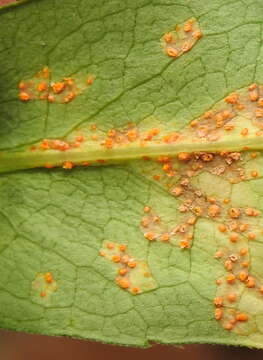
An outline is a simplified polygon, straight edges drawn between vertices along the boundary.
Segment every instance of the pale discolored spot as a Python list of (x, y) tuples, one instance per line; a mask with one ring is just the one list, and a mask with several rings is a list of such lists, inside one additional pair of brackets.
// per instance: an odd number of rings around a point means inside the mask
[(50, 302), (52, 295), (56, 292), (58, 288), (57, 283), (53, 277), (52, 273), (50, 272), (46, 272), (48, 273), (38, 273), (32, 283), (31, 294), (35, 301), (41, 304), (46, 304), (47, 306)]
[(156, 288), (157, 284), (155, 280), (151, 274), (150, 270), (146, 262), (138, 260), (129, 254), (127, 245), (113, 242), (109, 241), (104, 241), (102, 247), (99, 252), (100, 256), (101, 256), (110, 261), (116, 268), (116, 276), (115, 281), (117, 285), (121, 288), (130, 292), (131, 294), (136, 295), (143, 293)]
[(162, 45), (164, 49), (165, 54), (173, 58), (177, 58), (181, 56), (185, 53), (192, 49), (192, 48), (202, 36), (202, 32), (201, 31), (198, 23), (195, 18), (190, 18), (185, 22), (176, 26), (175, 30), (170, 31), (165, 34), (162, 38)]

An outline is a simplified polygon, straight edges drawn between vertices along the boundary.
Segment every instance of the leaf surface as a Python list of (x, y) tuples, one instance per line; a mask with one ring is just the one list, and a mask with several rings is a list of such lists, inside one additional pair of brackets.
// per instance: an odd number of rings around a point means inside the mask
[[(227, 0), (115, 1), (94, 1), (64, 0), (36, 0), (12, 9), (2, 9), (0, 13), (0, 120), (0, 189), (1, 193), (0, 228), (0, 324), (2, 328), (53, 335), (65, 335), (134, 346), (146, 346), (152, 341), (173, 344), (200, 342), (251, 346), (262, 348), (263, 327), (262, 268), (262, 178), (263, 170), (261, 116), (256, 115), (262, 90), (262, 26), (263, 6), (260, 0), (238, 1), (231, 3)], [(195, 18), (203, 35), (190, 50), (175, 58), (167, 55), (163, 43), (165, 34), (176, 31), (176, 26)], [(217, 127), (215, 117), (223, 111), (236, 112), (228, 119), (233, 129), (225, 130), (226, 122)], [(117, 259), (123, 257), (119, 244), (125, 244), (128, 257), (138, 267), (132, 268)], [(55, 92), (52, 86), (66, 79), (74, 79), (74, 85), (67, 84), (65, 92)], [(246, 109), (240, 109), (224, 100), (235, 92)], [(123, 267), (127, 270), (128, 291), (117, 272)], [(258, 99), (251, 101), (249, 85), (257, 83)], [(53, 98), (40, 99), (39, 85), (47, 82), (48, 90), (42, 93)], [(29, 93), (30, 99), (22, 101), (21, 92)], [(70, 169), (71, 164), (84, 165), (97, 165)], [(136, 139), (131, 141), (130, 131), (136, 131)], [(208, 110), (213, 112), (212, 118), (204, 118)], [(108, 243), (113, 244), (116, 253), (106, 247)], [(74, 99), (65, 100), (74, 89)], [(208, 133), (203, 133), (203, 125), (208, 126)], [(236, 277), (232, 282), (227, 277), (232, 274)], [(41, 167), (61, 167), (65, 168), (46, 169)], [(48, 67), (48, 77), (42, 74)], [(69, 144), (69, 150), (60, 148)], [(246, 272), (242, 281), (240, 272)]]

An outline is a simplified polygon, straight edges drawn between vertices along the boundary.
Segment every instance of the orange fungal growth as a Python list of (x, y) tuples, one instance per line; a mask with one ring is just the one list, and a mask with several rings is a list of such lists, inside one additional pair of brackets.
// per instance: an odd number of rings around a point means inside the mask
[(189, 21), (185, 23), (183, 28), (185, 32), (187, 32), (192, 31), (193, 25), (192, 21)]
[(255, 240), (256, 238), (256, 234), (254, 233), (249, 233), (248, 235), (248, 239), (251, 240)]
[(65, 82), (55, 82), (57, 83), (53, 83), (51, 86), (52, 89), (55, 94), (59, 94), (64, 90), (66, 85)]
[(46, 82), (41, 82), (37, 85), (37, 89), (39, 92), (43, 92), (48, 90), (48, 86)]
[(199, 40), (203, 35), (201, 31), (199, 30), (195, 30), (197, 31), (194, 31), (192, 35), (194, 39)]
[(245, 210), (245, 214), (248, 216), (255, 217), (259, 215), (259, 212), (256, 210), (252, 208), (246, 208)]
[(222, 224), (218, 226), (218, 230), (221, 232), (226, 232), (227, 231), (227, 227), (223, 224)]
[(122, 244), (120, 244), (119, 248), (121, 252), (122, 250), (122, 252), (126, 251), (127, 247), (126, 245)]
[(223, 315), (223, 312), (221, 308), (216, 308), (215, 311), (214, 315), (216, 320), (218, 321), (222, 319)]
[(133, 294), (137, 294), (140, 293), (140, 288), (138, 287), (133, 287), (131, 290), (131, 291)]
[(218, 287), (219, 286), (222, 284), (222, 280), (220, 279), (216, 279), (215, 283)]
[(235, 302), (237, 299), (237, 297), (235, 293), (229, 293), (227, 296), (227, 298), (229, 302)]
[(44, 77), (42, 78), (48, 79), (50, 75), (50, 71), (48, 67), (47, 66), (43, 68), (42, 71), (40, 71), (38, 75), (40, 76), (38, 77)]
[(147, 232), (149, 233), (145, 233), (144, 236), (147, 240), (152, 241), (156, 239), (156, 235), (152, 232)]
[(239, 238), (237, 233), (234, 232), (230, 234), (229, 240), (234, 243), (238, 241), (238, 237)]
[(161, 241), (166, 242), (170, 240), (170, 236), (169, 233), (165, 233), (161, 235)]
[(69, 92), (63, 99), (62, 103), (66, 103), (64, 104), (71, 102), (74, 98), (75, 100), (76, 94), (73, 92)]
[(116, 263), (119, 263), (121, 259), (122, 258), (118, 255), (113, 255), (112, 257), (112, 261)]
[(94, 81), (94, 77), (92, 76), (88, 76), (87, 80), (86, 81), (87, 85), (92, 85)]
[(71, 169), (74, 167), (74, 164), (70, 161), (65, 161), (62, 167), (64, 168), (62, 169), (68, 169), (66, 170)]
[(127, 265), (129, 266), (127, 267), (134, 268), (137, 266), (136, 260), (135, 262), (134, 260), (132, 261), (130, 260)]
[(241, 271), (238, 276), (240, 280), (240, 281), (244, 282), (248, 277), (248, 276), (247, 272), (243, 271)]
[(239, 209), (237, 208), (230, 208), (228, 212), (230, 217), (234, 219), (240, 218), (239, 217), (241, 213)]
[(243, 313), (241, 313), (236, 316), (236, 320), (242, 322), (246, 322), (248, 319), (248, 315)]
[(121, 268), (118, 270), (118, 274), (122, 276), (126, 275), (128, 271), (128, 269), (126, 268)]
[(220, 207), (218, 205), (214, 204), (210, 206), (209, 205), (208, 211), (208, 215), (211, 217), (215, 217), (219, 215), (220, 213)]
[(124, 289), (128, 289), (130, 286), (130, 282), (128, 278), (117, 278), (116, 281), (119, 286)]
[(248, 135), (249, 131), (247, 128), (244, 128), (243, 130), (242, 128), (241, 135), (244, 136)]
[(177, 197), (180, 196), (183, 192), (183, 188), (179, 186), (174, 187), (172, 190), (171, 188), (171, 193)]
[(152, 210), (151, 209), (149, 206), (145, 206), (143, 210), (144, 210), (144, 213), (148, 213)]
[(237, 277), (233, 274), (228, 274), (226, 278), (227, 283), (232, 284), (235, 282), (236, 278)]
[(114, 243), (110, 242), (109, 241), (106, 245), (108, 249), (114, 249), (115, 247)]
[(238, 100), (238, 95), (237, 93), (233, 93), (231, 94), (225, 98), (225, 102), (229, 103), (230, 104), (237, 104)]
[(166, 33), (164, 36), (164, 40), (167, 44), (168, 43), (172, 42), (173, 38), (173, 37), (171, 33)]
[(20, 83), (19, 81), (18, 88), (21, 90), (25, 90), (27, 88), (27, 84), (25, 82), (21, 81)]
[(175, 49), (171, 47), (168, 47), (166, 50), (168, 56), (175, 58), (179, 55), (179, 52)]
[(180, 243), (181, 250), (182, 249), (187, 249), (191, 246), (190, 245), (188, 240), (182, 240)]
[(178, 154), (178, 159), (181, 161), (189, 161), (191, 157), (192, 156), (188, 153), (184, 152)]
[(221, 297), (218, 297), (214, 298), (214, 305), (217, 307), (222, 307), (223, 305), (223, 298)]
[(242, 256), (244, 256), (248, 254), (248, 249), (244, 248), (242, 248), (241, 250), (240, 248), (239, 254)]
[(47, 97), (48, 102), (53, 103), (55, 102), (55, 97), (53, 95), (49, 94)]
[(219, 259), (223, 257), (224, 255), (225, 254), (221, 251), (217, 251), (214, 256), (215, 259)]
[(245, 262), (241, 262), (241, 266), (245, 268), (248, 268), (249, 266), (249, 262), (247, 261), (243, 261)]
[(246, 282), (246, 286), (249, 288), (254, 288), (256, 285), (255, 279), (251, 276), (248, 276)]
[(53, 278), (51, 273), (49, 272), (45, 274), (44, 277), (47, 283), (52, 283), (53, 282)]
[(27, 92), (23, 91), (19, 93), (19, 99), (24, 102), (26, 102), (30, 100), (31, 98), (29, 94)]
[(252, 171), (251, 174), (252, 177), (258, 177), (258, 172), (256, 171)]
[(226, 260), (224, 264), (225, 269), (228, 271), (232, 271), (233, 269), (233, 265), (231, 261), (232, 260)]
[(224, 329), (229, 331), (233, 329), (234, 326), (233, 325), (231, 322), (229, 322), (223, 325)]

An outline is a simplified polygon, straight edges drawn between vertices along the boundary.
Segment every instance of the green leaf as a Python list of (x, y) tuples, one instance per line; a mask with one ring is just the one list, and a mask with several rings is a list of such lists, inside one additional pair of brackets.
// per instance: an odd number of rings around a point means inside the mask
[[(62, 7), (60, 0), (35, 0), (14, 8), (0, 10), (0, 121), (0, 186), (1, 198), (0, 221), (0, 328), (54, 335), (64, 335), (135, 346), (147, 346), (152, 341), (170, 344), (197, 343), (214, 343), (262, 347), (263, 339), (262, 197), (262, 176), (263, 172), (261, 99), (263, 82), (261, 52), (263, 6), (261, 0), (236, 1), (178, 0), (94, 1), (65, 0)], [(194, 19), (194, 31), (201, 29), (202, 37), (193, 42), (191, 30), (185, 35), (191, 46), (185, 52), (182, 28), (190, 19)], [(168, 46), (178, 51), (176, 56), (169, 56)], [(237, 101), (228, 101), (232, 93), (237, 94)], [(60, 83), (64, 84), (61, 91), (53, 86)], [(39, 90), (44, 82), (47, 89)]]

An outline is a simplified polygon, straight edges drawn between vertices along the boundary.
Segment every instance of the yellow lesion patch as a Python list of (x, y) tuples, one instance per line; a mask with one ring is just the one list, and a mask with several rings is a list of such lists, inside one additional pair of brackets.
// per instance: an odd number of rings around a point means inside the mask
[(192, 135), (211, 141), (217, 141), (223, 135), (235, 135), (243, 139), (253, 136), (262, 136), (262, 132), (257, 129), (263, 129), (263, 86), (255, 83), (253, 83), (247, 87), (236, 91), (228, 95), (211, 110), (206, 112), (200, 117), (194, 120), (190, 124), (190, 128), (192, 128)]
[(57, 284), (51, 272), (46, 272), (48, 273), (38, 273), (32, 283), (32, 296), (39, 302), (44, 303), (49, 300), (52, 295), (56, 290), (57, 292)]
[(175, 58), (179, 57), (190, 50), (202, 36), (202, 32), (201, 31), (198, 23), (195, 18), (191, 18), (183, 23), (176, 26), (175, 30), (170, 31), (165, 34), (162, 38), (162, 43), (164, 50), (165, 54), (171, 57)]
[(154, 210), (147, 206), (150, 210), (146, 212), (144, 207), (144, 214), (141, 220), (140, 227), (145, 239), (146, 239), (150, 242), (156, 241), (164, 243), (168, 243), (175, 246), (178, 246), (182, 249), (187, 249), (191, 247), (191, 243), (194, 235), (193, 228), (194, 225), (197, 220), (196, 216), (192, 214), (188, 214), (185, 216), (183, 216), (181, 221), (178, 221), (178, 225), (172, 226), (166, 223), (165, 219), (163, 219), (154, 212)]
[(152, 275), (148, 266), (145, 262), (138, 260), (129, 254), (127, 250), (127, 245), (115, 243), (115, 242), (104, 241), (101, 250), (99, 251), (100, 255), (111, 262), (116, 268), (116, 276), (115, 281), (118, 286), (123, 289), (128, 291), (134, 295), (140, 294), (142, 293), (156, 288), (157, 284)]
[[(255, 152), (223, 152), (214, 153), (181, 153), (175, 158), (163, 156), (152, 162), (146, 162), (142, 169), (142, 173), (154, 181), (154, 172), (159, 175), (157, 184), (167, 190), (176, 201), (178, 213), (173, 213), (178, 222), (173, 225), (156, 213), (151, 207), (151, 202), (145, 205), (140, 227), (145, 239), (151, 242), (157, 241), (186, 248), (190, 248), (195, 236), (195, 224), (202, 218), (209, 219), (214, 230), (215, 240), (218, 246), (213, 258), (222, 265), (222, 273), (215, 281), (217, 288), (214, 300), (214, 317), (226, 331), (231, 331), (241, 335), (250, 335), (259, 332), (256, 319), (262, 306), (263, 296), (263, 280), (256, 272), (257, 266), (251, 267), (252, 260), (250, 253), (252, 246), (262, 239), (261, 211), (256, 206), (259, 200), (256, 194), (251, 191), (248, 180), (252, 181), (259, 176), (258, 168), (261, 164), (259, 154)], [(257, 177), (253, 172), (257, 172)]]
[(47, 67), (45, 67), (37, 73), (32, 79), (25, 80), (21, 80), (18, 85), (19, 92), (17, 97), (23, 102), (27, 102), (32, 100), (36, 100), (47, 101), (50, 103), (55, 103), (66, 104), (72, 101), (82, 92), (89, 86), (93, 84), (94, 76), (89, 75), (87, 79), (84, 79), (82, 83), (79, 81), (77, 82), (73, 77), (66, 77), (53, 82), (51, 79), (51, 70)]

